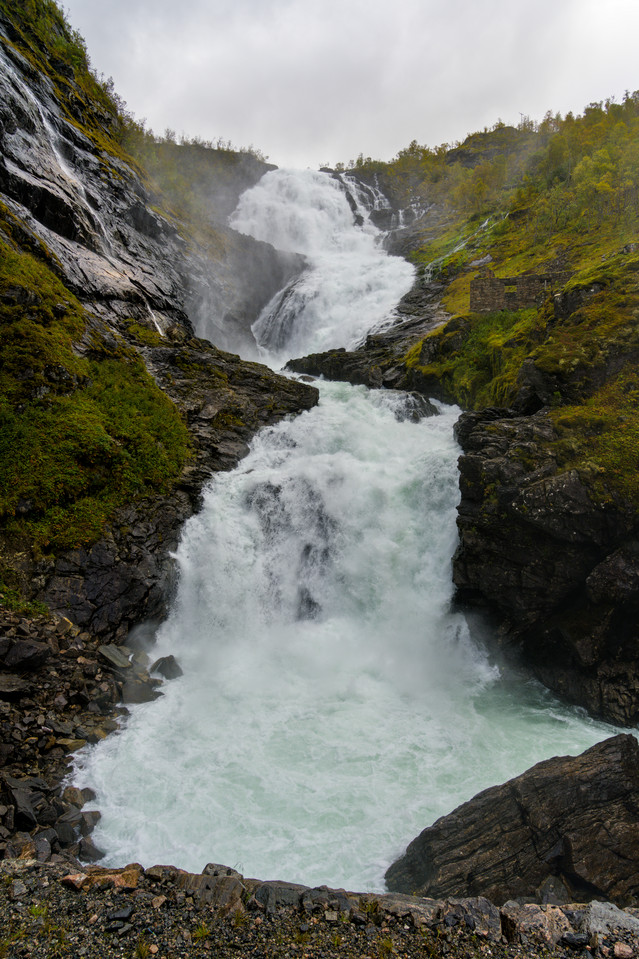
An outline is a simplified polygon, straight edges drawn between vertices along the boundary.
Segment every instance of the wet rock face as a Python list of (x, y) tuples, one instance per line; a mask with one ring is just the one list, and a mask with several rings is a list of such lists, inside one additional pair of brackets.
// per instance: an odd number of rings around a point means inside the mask
[(480, 413), (464, 413), (455, 432), (464, 452), (459, 461), (461, 497), (458, 515), (460, 542), (453, 562), (454, 578), (460, 600), (491, 610), (505, 626), (508, 642), (518, 645), (539, 678), (561, 696), (616, 724), (632, 726), (639, 720), (639, 549), (633, 530), (632, 510), (626, 511), (623, 503), (603, 503), (594, 496), (586, 475), (573, 470), (561, 471), (553, 455), (554, 427), (546, 412), (524, 417), (502, 410), (486, 410)]
[(390, 867), (385, 877), (390, 890), (438, 898), (450, 895), (484, 896), (499, 904), (520, 897), (544, 901), (544, 890), (551, 886), (555, 901), (565, 902), (607, 899), (626, 906), (639, 902), (639, 745), (632, 735), (620, 735), (595, 746), (576, 758), (562, 757), (542, 762), (508, 783), (484, 791), (422, 832), (409, 846), (404, 856)]
[(256, 160), (237, 163), (221, 197), (213, 198), (210, 217), (223, 240), (214, 260), (192, 242), (188, 244), (173, 225), (154, 208), (162, 202), (148, 190), (136, 171), (120, 157), (97, 148), (83, 129), (86, 118), (80, 109), (71, 122), (49, 79), (38, 73), (8, 41), (9, 23), (0, 24), (0, 194), (10, 213), (21, 223), (26, 245), (43, 243), (62, 271), (64, 281), (82, 302), (108, 324), (116, 317), (148, 319), (151, 310), (163, 333), (175, 325), (190, 331), (193, 325), (221, 348), (235, 350), (255, 344), (249, 326), (281, 284), (303, 268), (302, 258), (280, 254), (267, 244), (236, 234), (225, 226), (227, 216), (242, 191), (255, 183), (271, 167)]

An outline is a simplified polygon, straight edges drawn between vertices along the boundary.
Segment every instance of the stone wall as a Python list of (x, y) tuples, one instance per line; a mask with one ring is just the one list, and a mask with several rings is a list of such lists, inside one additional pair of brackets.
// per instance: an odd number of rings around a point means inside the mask
[(562, 287), (570, 277), (570, 272), (560, 272), (541, 274), (530, 274), (504, 278), (499, 278), (486, 266), (470, 283), (470, 312), (487, 312), (507, 309), (516, 310), (539, 305), (544, 298)]

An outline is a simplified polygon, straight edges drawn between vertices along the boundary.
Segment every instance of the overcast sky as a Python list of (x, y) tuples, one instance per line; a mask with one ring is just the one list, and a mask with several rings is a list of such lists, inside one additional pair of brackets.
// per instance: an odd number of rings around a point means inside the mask
[(138, 119), (144, 118), (157, 134), (168, 128), (190, 136), (230, 140), (236, 147), (254, 145), (279, 166), (316, 167), (356, 158), (359, 153), (387, 161), (414, 139), (430, 146), (463, 139), (467, 133), (493, 126), (498, 119), (517, 125), (522, 114), (539, 121), (547, 111), (580, 113), (590, 101), (616, 97), (639, 88), (639, 0), (107, 0), (62, 0), (71, 24), (84, 36), (94, 68), (115, 80), (115, 87)]

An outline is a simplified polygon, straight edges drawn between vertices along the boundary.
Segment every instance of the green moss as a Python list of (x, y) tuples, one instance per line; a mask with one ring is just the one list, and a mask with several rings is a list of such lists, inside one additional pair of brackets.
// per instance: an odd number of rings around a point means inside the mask
[(166, 342), (164, 337), (156, 330), (142, 325), (131, 319), (124, 320), (127, 327), (127, 331), (135, 340), (139, 344), (145, 346), (159, 346)]
[[(422, 375), (439, 379), (449, 396), (466, 408), (480, 408), (493, 405), (506, 406), (514, 400), (517, 390), (517, 377), (524, 358), (530, 352), (531, 346), (543, 333), (544, 321), (536, 309), (477, 314), (464, 318), (465, 327), (460, 327), (457, 319), (435, 330), (411, 349), (404, 360), (407, 367), (418, 370)], [(424, 354), (431, 360), (421, 366)]]
[(572, 400), (591, 391), (598, 370), (605, 370), (608, 364), (623, 365), (625, 356), (631, 357), (639, 348), (639, 289), (628, 289), (628, 275), (624, 273), (616, 276), (611, 275), (607, 287), (597, 292), (586, 292), (582, 305), (567, 319), (552, 326), (545, 341), (530, 354), (539, 371), (557, 376), (568, 384), (566, 398)]
[(610, 381), (582, 404), (563, 407), (551, 413), (560, 438), (555, 445), (559, 463), (568, 468), (576, 468), (588, 472), (591, 482), (591, 487), (600, 501), (605, 503), (613, 499), (634, 504), (635, 510), (639, 501), (639, 376), (635, 370), (626, 370), (616, 378)]
[(89, 364), (89, 386), (68, 396), (55, 396), (31, 404), (25, 411), (16, 411), (3, 399), (0, 404), (0, 461), (3, 467), (0, 488), (0, 507), (9, 532), (25, 531), (40, 547), (67, 547), (96, 540), (116, 508), (143, 496), (168, 490), (181, 470), (188, 452), (188, 432), (173, 404), (157, 387), (139, 360), (134, 363), (108, 359)]
[[(31, 538), (37, 549), (62, 548), (96, 540), (117, 507), (145, 495), (168, 489), (181, 470), (188, 452), (188, 432), (176, 408), (152, 380), (136, 351), (119, 336), (102, 337), (95, 328), (86, 336), (87, 315), (81, 305), (44, 263), (0, 240), (0, 515), (10, 535)], [(89, 355), (79, 356), (75, 343), (87, 338)]]
[(12, 569), (0, 574), (0, 606), (11, 610), (25, 616), (32, 616), (45, 615), (49, 612), (47, 606), (36, 601), (26, 601), (19, 587), (8, 585), (8, 581), (12, 580)]
[(20, 403), (53, 392), (64, 392), (87, 376), (88, 364), (73, 350), (73, 341), (81, 336), (85, 327), (84, 309), (48, 267), (30, 254), (17, 252), (0, 238), (0, 394), (11, 403)]
[(223, 410), (215, 416), (213, 423), (217, 428), (232, 429), (238, 429), (243, 430), (246, 424), (244, 422), (238, 415), (230, 411)]

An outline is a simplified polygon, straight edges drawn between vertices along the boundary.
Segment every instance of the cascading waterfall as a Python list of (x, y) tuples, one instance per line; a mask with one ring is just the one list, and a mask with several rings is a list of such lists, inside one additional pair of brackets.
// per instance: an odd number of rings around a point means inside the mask
[[(609, 728), (559, 704), (539, 686), (490, 663), (461, 612), (451, 612), (450, 562), (456, 539), (457, 455), (452, 429), (458, 410), (442, 407), (438, 415), (414, 423), (403, 394), (323, 383), (319, 407), (261, 432), (235, 472), (217, 475), (208, 487), (202, 511), (187, 523), (177, 555), (181, 582), (173, 610), (160, 629), (154, 655), (176, 654), (185, 675), (165, 685), (160, 701), (133, 707), (124, 731), (82, 752), (77, 761), (76, 784), (96, 788), (102, 819), (93, 836), (111, 864), (170, 862), (198, 872), (208, 861), (223, 862), (255, 877), (380, 891), (386, 866), (422, 828), (483, 788), (504, 780), (550, 754), (579, 752), (605, 736)], [(312, 249), (312, 224), (332, 217), (341, 259), (349, 261), (348, 223), (335, 182), (321, 174), (283, 174), (287, 193), (305, 193), (312, 208), (304, 215), (284, 203), (265, 205), (265, 235), (295, 234)], [(354, 284), (343, 262), (340, 272), (349, 298)], [(350, 265), (355, 270), (361, 254), (355, 237)], [(288, 342), (309, 343), (293, 328)], [(246, 195), (235, 217), (248, 216)]]
[(266, 174), (258, 184), (243, 194), (230, 224), (239, 231), (269, 242), (278, 249), (301, 253), (307, 257), (308, 268), (271, 299), (252, 328), (256, 339), (271, 361), (280, 362), (293, 356), (340, 347), (352, 347), (370, 330), (384, 321), (413, 283), (414, 270), (404, 259), (386, 255), (379, 242), (381, 234), (368, 220), (356, 228), (343, 184), (337, 179), (322, 172), (277, 170)]

